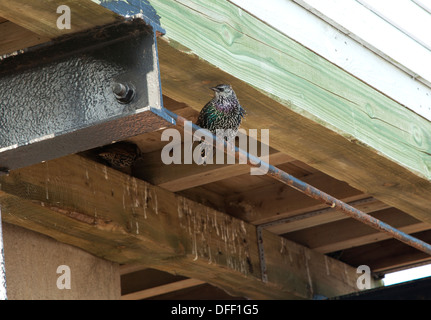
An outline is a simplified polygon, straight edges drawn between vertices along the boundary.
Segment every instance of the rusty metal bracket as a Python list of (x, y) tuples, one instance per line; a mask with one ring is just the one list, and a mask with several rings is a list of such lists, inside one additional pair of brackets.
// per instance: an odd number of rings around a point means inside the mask
[(264, 248), (263, 241), (262, 230), (265, 228), (261, 225), (257, 225), (259, 226), (256, 226), (257, 239), (258, 249), (259, 259), (261, 274), (261, 278), (262, 282), (267, 283), (268, 281), (266, 264)]
[[(142, 18), (124, 19), (114, 24), (71, 35), (34, 48), (28, 49), (25, 53), (0, 59), (0, 161), (0, 173), (6, 173), (11, 170), (104, 145), (168, 126), (173, 120), (165, 113), (163, 108), (157, 49), (156, 30)], [(120, 92), (123, 87), (126, 91)]]

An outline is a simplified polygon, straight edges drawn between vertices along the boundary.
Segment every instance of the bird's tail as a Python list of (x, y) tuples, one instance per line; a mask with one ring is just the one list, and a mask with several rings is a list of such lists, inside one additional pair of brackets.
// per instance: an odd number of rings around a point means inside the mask
[(200, 154), (200, 158), (199, 156), (197, 160), (196, 159), (196, 163), (199, 165), (206, 165), (208, 161), (209, 158), (213, 156), (213, 148), (212, 144), (209, 144), (203, 141), (195, 148), (197, 148), (197, 152), (201, 153)]

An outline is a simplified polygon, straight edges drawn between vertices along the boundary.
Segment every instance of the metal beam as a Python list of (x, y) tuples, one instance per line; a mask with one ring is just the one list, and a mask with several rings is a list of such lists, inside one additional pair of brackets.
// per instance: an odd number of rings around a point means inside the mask
[(24, 54), (0, 59), (0, 143), (0, 166), (3, 172), (96, 147), (168, 126), (170, 118), (165, 114), (162, 104), (161, 91), (156, 39), (156, 32), (161, 32), (146, 23), (144, 19), (136, 18), (61, 38), (51, 43), (27, 50)]

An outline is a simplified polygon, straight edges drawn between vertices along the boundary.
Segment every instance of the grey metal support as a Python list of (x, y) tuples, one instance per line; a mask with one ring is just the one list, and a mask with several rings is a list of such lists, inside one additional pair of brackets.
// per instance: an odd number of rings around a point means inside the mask
[(0, 142), (0, 171), (6, 173), (10, 170), (90, 149), (147, 132), (154, 131), (171, 124), (163, 108), (156, 40), (156, 30), (143, 19), (133, 18), (78, 34), (74, 34), (44, 45), (33, 48), (22, 54), (0, 59)]

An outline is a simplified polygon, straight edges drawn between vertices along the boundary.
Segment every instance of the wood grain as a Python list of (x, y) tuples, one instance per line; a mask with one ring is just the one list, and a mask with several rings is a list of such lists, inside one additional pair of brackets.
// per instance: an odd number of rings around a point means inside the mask
[[(0, 0), (0, 16), (43, 37), (52, 38), (58, 37), (70, 33), (86, 30), (95, 27), (115, 22), (120, 18), (117, 14), (89, 0), (82, 0), (78, 1), (68, 0), (44, 1), (38, 0), (18, 0), (14, 1)], [(61, 5), (66, 5), (70, 8), (71, 14), (71, 29), (59, 29), (57, 26), (57, 20), (61, 14), (57, 13), (57, 8)]]
[(205, 282), (199, 280), (193, 279), (186, 279), (171, 283), (139, 291), (124, 295), (122, 295), (121, 300), (139, 300), (172, 292), (204, 284)]
[(265, 244), (269, 283), (264, 284), (261, 280), (256, 228), (252, 225), (112, 169), (77, 155), (73, 155), (14, 171), (8, 176), (1, 177), (0, 201), (4, 221), (42, 233), (58, 240), (81, 248), (100, 257), (123, 264), (139, 264), (207, 282), (237, 295), (260, 299), (291, 298), (311, 298), (315, 294), (332, 296), (356, 290), (356, 269), (268, 232), (264, 232), (263, 240)]
[[(226, 197), (226, 202), (227, 212), (236, 217), (255, 224), (261, 224), (280, 219), (328, 207), (316, 200), (286, 185), (277, 182), (271, 185), (265, 185), (260, 188), (256, 188), (250, 191), (231, 195)], [(344, 201), (352, 201), (368, 197), (360, 191), (327, 175), (321, 173), (317, 173), (303, 178), (301, 180)]]
[(49, 41), (49, 37), (41, 36), (31, 31), (13, 23), (9, 21), (5, 21), (2, 23), (0, 23), (0, 32), (1, 36), (0, 41), (0, 55), (14, 52), (18, 50), (26, 48)]
[[(319, 252), (326, 253), (356, 247), (374, 242), (385, 240), (392, 238), (387, 234), (383, 233), (371, 228), (352, 219), (343, 219), (343, 220), (317, 226), (289, 233), (284, 236), (293, 241), (299, 243)], [(431, 225), (419, 221), (395, 209), (391, 208), (372, 213), (372, 216), (389, 224), (400, 230), (409, 234), (431, 229)]]
[[(133, 173), (138, 177), (153, 184), (174, 192), (180, 191), (198, 186), (233, 177), (250, 173), (250, 166), (242, 164), (215, 164), (203, 166), (195, 164), (189, 164), (167, 165), (161, 162), (160, 156), (162, 152), (160, 150), (150, 153), (144, 154), (142, 158), (143, 165)], [(279, 152), (273, 151), (270, 155), (270, 164), (275, 165), (294, 160), (290, 157)], [(181, 149), (185, 148), (182, 144)]]
[[(274, 233), (279, 235), (291, 232), (309, 228), (316, 226), (350, 218), (345, 214), (332, 208), (325, 208), (324, 214), (316, 215), (310, 215), (306, 218), (287, 222), (274, 225), (266, 228), (268, 230)], [(370, 213), (390, 208), (389, 206), (373, 198), (366, 198), (365, 199), (361, 199), (352, 202), (349, 204), (365, 213)], [(297, 214), (300, 216), (302, 214)]]
[(211, 95), (206, 88), (211, 83), (227, 82), (232, 84), (248, 113), (244, 128), (270, 128), (271, 147), (291, 156), (388, 204), (396, 207), (424, 221), (431, 221), (429, 212), (431, 160), (431, 123), (381, 94), (328, 62), (225, 1), (204, 2), (183, 0), (173, 3), (166, 1), (151, 1), (161, 16), (169, 38), (159, 42), (159, 54), (164, 94), (199, 111)]

